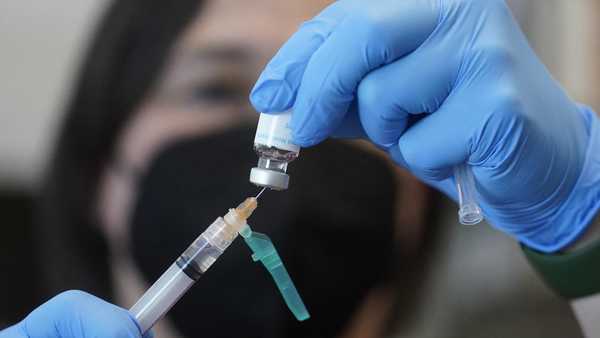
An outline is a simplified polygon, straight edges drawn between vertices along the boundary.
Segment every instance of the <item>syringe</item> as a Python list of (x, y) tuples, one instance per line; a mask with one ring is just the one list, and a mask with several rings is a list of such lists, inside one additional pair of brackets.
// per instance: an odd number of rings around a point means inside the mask
[(483, 213), (477, 202), (476, 190), (473, 175), (470, 169), (465, 163), (454, 168), (454, 174), (457, 190), (459, 202), (459, 209), (458, 214), (460, 223), (464, 225), (473, 225), (477, 224), (483, 220)]
[(235, 209), (231, 209), (224, 217), (217, 218), (183, 253), (141, 297), (129, 311), (138, 322), (142, 333), (146, 332), (171, 309), (171, 308), (200, 277), (212, 265), (234, 240), (237, 236), (239, 231), (246, 225), (246, 221), (257, 207), (257, 197), (249, 197)]

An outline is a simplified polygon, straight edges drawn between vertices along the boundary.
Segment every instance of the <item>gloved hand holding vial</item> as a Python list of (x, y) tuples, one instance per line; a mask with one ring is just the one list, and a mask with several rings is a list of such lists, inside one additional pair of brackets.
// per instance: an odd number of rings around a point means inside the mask
[[(598, 118), (592, 110), (572, 101), (535, 54), (504, 1), (438, 0), (383, 0), (379, 1), (341, 0), (333, 3), (312, 19), (304, 23), (269, 62), (256, 83), (250, 97), (256, 111), (271, 114), (292, 110), (291, 125), (293, 142), (303, 147), (312, 146), (332, 136), (366, 138), (386, 151), (397, 164), (407, 169), (422, 181), (465, 203), (475, 197), (487, 220), (528, 247), (546, 253), (556, 252), (576, 241), (586, 230), (600, 210), (600, 147)], [(471, 172), (476, 189), (471, 187)], [(466, 203), (468, 212), (474, 204)]]

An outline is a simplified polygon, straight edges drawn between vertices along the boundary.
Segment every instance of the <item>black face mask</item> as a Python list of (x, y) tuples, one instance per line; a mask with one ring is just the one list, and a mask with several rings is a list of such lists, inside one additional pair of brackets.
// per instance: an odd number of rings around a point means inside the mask
[[(258, 264), (252, 262), (249, 250), (239, 238), (167, 315), (185, 337), (261, 337), (334, 337), (343, 329), (368, 291), (386, 278), (392, 255), (393, 207), (395, 186), (391, 170), (381, 159), (340, 142), (326, 142), (316, 147), (302, 150), (300, 158), (290, 164), (290, 189), (284, 192), (267, 191), (261, 198), (259, 207), (249, 221), (253, 229), (270, 235), (311, 314), (311, 320), (297, 323), (283, 301), (269, 274)], [(257, 159), (252, 149), (254, 126), (243, 126), (222, 133), (182, 141), (165, 148), (155, 159), (140, 184), (139, 197), (132, 218), (132, 245), (134, 259), (147, 282), (152, 283), (210, 223), (249, 196), (255, 195), (259, 189), (248, 182), (249, 169), (256, 164)]]

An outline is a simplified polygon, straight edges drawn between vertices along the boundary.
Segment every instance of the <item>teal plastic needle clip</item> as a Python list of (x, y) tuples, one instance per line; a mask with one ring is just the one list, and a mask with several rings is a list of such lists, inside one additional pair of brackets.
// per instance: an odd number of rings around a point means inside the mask
[(272, 276), (279, 290), (283, 297), (285, 302), (298, 321), (303, 321), (309, 318), (310, 315), (303, 302), (281, 259), (276, 250), (272, 242), (268, 236), (264, 234), (252, 231), (250, 227), (246, 225), (239, 232), (253, 253), (252, 257), (255, 262), (260, 261)]

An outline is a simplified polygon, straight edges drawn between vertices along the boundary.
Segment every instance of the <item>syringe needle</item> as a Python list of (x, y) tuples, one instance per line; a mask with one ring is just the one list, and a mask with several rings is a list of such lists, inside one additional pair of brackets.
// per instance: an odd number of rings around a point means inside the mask
[(257, 199), (261, 196), (266, 189), (266, 187), (262, 188), (261, 191), (254, 197)]

